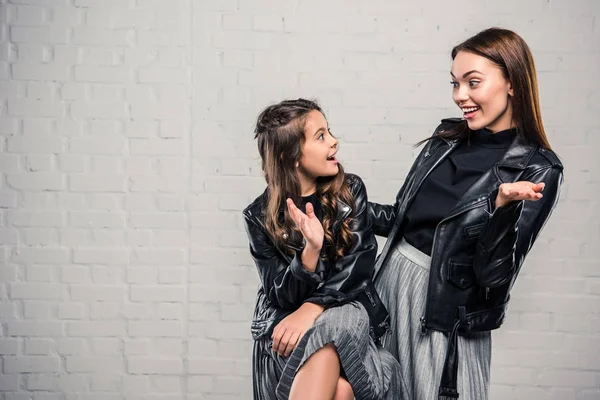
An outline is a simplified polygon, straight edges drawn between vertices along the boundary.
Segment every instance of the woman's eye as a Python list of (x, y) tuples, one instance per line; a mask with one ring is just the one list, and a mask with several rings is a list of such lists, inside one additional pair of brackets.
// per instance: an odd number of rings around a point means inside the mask
[(458, 82), (452, 81), (450, 82), (453, 87), (454, 88), (458, 87)]
[(469, 82), (470, 86), (475, 86), (480, 83), (479, 81), (475, 80), (470, 80)]

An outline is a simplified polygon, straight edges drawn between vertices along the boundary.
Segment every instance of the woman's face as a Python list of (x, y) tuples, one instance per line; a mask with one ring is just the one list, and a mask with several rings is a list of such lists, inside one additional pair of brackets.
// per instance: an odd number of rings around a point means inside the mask
[(500, 68), (486, 58), (469, 52), (460, 51), (454, 59), (451, 70), (453, 90), (453, 100), (463, 112), (463, 116), (471, 130), (476, 130), (487, 128), (494, 133), (514, 127), (512, 120), (512, 113), (511, 98), (514, 93), (510, 82), (504, 77)]
[(298, 164), (298, 171), (302, 178), (314, 179), (325, 176), (334, 176), (340, 171), (336, 157), (338, 140), (330, 133), (327, 121), (321, 112), (313, 110), (306, 117), (304, 128), (304, 133), (305, 139), (301, 149), (301, 157)]

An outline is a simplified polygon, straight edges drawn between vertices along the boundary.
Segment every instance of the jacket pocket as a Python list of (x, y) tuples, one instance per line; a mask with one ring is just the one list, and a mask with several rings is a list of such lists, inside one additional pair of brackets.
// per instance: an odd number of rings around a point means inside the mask
[(472, 259), (456, 260), (451, 259), (448, 263), (448, 281), (458, 288), (462, 289), (466, 289), (474, 285), (475, 281), (475, 276), (473, 268), (473, 263)]
[(464, 228), (464, 234), (467, 239), (473, 238), (478, 236), (482, 231), (485, 225), (485, 223), (482, 223), (473, 225)]

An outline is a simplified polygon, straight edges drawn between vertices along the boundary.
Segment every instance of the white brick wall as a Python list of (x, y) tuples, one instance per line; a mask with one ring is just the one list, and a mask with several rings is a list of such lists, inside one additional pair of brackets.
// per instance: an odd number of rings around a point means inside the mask
[(566, 165), (566, 181), (560, 204), (528, 259), (516, 286), (506, 326), (494, 334), (492, 399), (599, 400), (600, 396), (600, 215), (598, 211), (600, 124), (600, 1), (596, 0), (326, 0), (0, 0), (0, 311), (0, 400), (89, 400), (136, 399), (239, 400), (251, 398), (249, 324), (258, 280), (248, 253), (240, 210), (264, 188), (252, 131), (255, 117), (266, 104), (288, 97), (317, 97), (325, 107), (333, 130), (341, 139), (341, 158), (347, 170), (363, 175), (373, 200), (390, 203), (416, 154), (411, 145), (430, 134), (441, 117), (456, 115), (448, 79), (451, 46), (484, 28), (498, 25), (516, 30), (529, 42), (537, 60), (544, 118), (551, 141)]

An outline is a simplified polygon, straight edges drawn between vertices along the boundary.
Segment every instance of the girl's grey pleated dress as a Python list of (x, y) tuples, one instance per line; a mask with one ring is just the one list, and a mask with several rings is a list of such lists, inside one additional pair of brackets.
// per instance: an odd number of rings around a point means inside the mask
[(398, 363), (388, 352), (377, 346), (369, 336), (369, 317), (364, 307), (358, 302), (353, 302), (325, 310), (301, 339), (297, 346), (289, 357), (284, 357), (273, 351), (270, 334), (255, 341), (253, 362), (254, 386), (255, 399), (266, 400), (279, 400), (288, 399), (293, 379), (300, 368), (309, 357), (329, 343), (333, 343), (337, 349), (344, 375), (352, 387), (356, 400), (400, 400), (403, 392)]
[[(438, 389), (446, 355), (448, 339), (444, 333), (430, 330), (423, 336), (420, 327), (420, 318), (424, 316), (431, 258), (402, 239), (390, 252), (387, 260), (375, 279), (375, 286), (390, 315), (390, 329), (383, 338), (383, 346), (399, 360), (405, 390), (402, 394), (402, 398), (416, 400), (438, 400)], [(491, 355), (491, 332), (482, 332), (458, 337), (458, 349), (461, 361), (458, 368), (458, 389), (461, 400), (486, 400), (488, 391)]]

